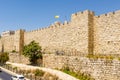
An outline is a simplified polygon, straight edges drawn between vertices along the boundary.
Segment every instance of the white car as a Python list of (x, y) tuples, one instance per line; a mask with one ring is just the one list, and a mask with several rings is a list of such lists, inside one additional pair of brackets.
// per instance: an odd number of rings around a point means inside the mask
[(25, 80), (24, 76), (22, 75), (18, 75), (17, 76), (13, 76), (12, 75), (11, 80)]

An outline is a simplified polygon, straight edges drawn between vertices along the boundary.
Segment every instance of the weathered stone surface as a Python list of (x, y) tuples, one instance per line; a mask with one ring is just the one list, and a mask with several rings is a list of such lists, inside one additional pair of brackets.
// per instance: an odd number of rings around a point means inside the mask
[(98, 17), (94, 17), (94, 46), (95, 44), (94, 49), (94, 53), (99, 54), (120, 54), (120, 25), (119, 27), (120, 23), (120, 17), (119, 19), (120, 15), (120, 11), (115, 11), (117, 12), (113, 12), (106, 14), (101, 15)]
[(28, 57), (26, 57), (17, 53), (10, 53), (9, 56), (9, 61), (13, 63), (17, 63), (30, 64)]
[(67, 66), (72, 70), (76, 72), (83, 72), (87, 74), (89, 74), (94, 78), (96, 79), (94, 80), (120, 80), (120, 61), (116, 60), (112, 60), (98, 59), (99, 60), (89, 59), (84, 57), (74, 56), (58, 56), (51, 54), (45, 54), (43, 58), (43, 63), (45, 67), (51, 68), (55, 68), (60, 69), (64, 67), (65, 66)]
[[(80, 70), (84, 72), (90, 73), (98, 80), (106, 80), (104, 79), (113, 80), (120, 80), (120, 62), (115, 60), (111, 62), (109, 61), (99, 60), (95, 61), (93, 60), (89, 60), (85, 58), (80, 58), (80, 56), (84, 56), (88, 54), (94, 54), (111, 55), (115, 55), (115, 57), (120, 57), (120, 11), (112, 12), (107, 14), (99, 15), (101, 16), (96, 16), (95, 17), (94, 12), (86, 10), (86, 11), (73, 14), (72, 14), (70, 23), (65, 21), (63, 24), (56, 22), (52, 25), (51, 24), (48, 28), (44, 28), (27, 32), (23, 30), (17, 30), (14, 35), (7, 36), (0, 38), (0, 51), (9, 52), (13, 51), (14, 50), (20, 53), (19, 55), (22, 53), (23, 45), (29, 44), (32, 40), (34, 40), (39, 43), (45, 53), (54, 53), (62, 55), (67, 55), (72, 56), (74, 57), (58, 56), (44, 56), (44, 66), (49, 67), (56, 68), (62, 68), (64, 64), (65, 65), (69, 65), (69, 67), (74, 69), (76, 71)], [(11, 59), (15, 58), (15, 56), (14, 55)], [(28, 61), (24, 61), (25, 64)], [(77, 57), (74, 58), (75, 54)], [(18, 60), (13, 60), (16, 61)]]
[(24, 45), (29, 43), (33, 40), (34, 40), (40, 44), (45, 52), (52, 53), (58, 51), (67, 51), (64, 53), (68, 54), (67, 53), (71, 55), (77, 55), (72, 51), (80, 52), (76, 54), (79, 55), (83, 54), (85, 55), (89, 53), (98, 54), (120, 54), (120, 47), (119, 49), (120, 43), (120, 27), (119, 29), (120, 21), (120, 11), (112, 12), (107, 14), (99, 15), (101, 16), (96, 16), (95, 17), (94, 12), (86, 10), (86, 11), (76, 13), (71, 15), (71, 20), (70, 22), (66, 22), (66, 21), (62, 24), (58, 22), (56, 22), (47, 28), (40, 29), (26, 32), (23, 30), (17, 30), (14, 35), (2, 37), (0, 40), (0, 48), (1, 52), (4, 48), (4, 51), (10, 52), (13, 50), (15, 50), (21, 53), (23, 46)]

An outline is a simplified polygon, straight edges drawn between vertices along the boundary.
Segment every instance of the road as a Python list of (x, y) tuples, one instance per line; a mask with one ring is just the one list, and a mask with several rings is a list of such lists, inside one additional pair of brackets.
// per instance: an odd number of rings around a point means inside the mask
[(0, 72), (0, 80), (10, 80), (10, 79), (12, 75), (10, 75), (10, 74), (5, 72), (5, 71), (2, 70), (2, 72)]

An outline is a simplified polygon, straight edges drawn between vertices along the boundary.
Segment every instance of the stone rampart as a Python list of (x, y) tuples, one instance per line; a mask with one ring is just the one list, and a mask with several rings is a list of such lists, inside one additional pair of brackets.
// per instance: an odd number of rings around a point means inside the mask
[[(65, 54), (69, 55), (70, 54), (72, 56), (53, 56), (49, 55), (49, 56), (46, 54), (44, 57), (44, 61), (43, 63), (45, 67), (57, 68), (61, 68), (65, 65), (68, 65), (70, 68), (76, 70), (74, 71), (79, 71), (91, 74), (96, 80), (119, 80), (120, 78), (120, 62), (117, 60), (110, 61), (102, 60), (90, 60), (86, 58), (83, 58), (79, 57), (83, 54), (84, 55), (91, 54), (116, 55), (120, 55), (120, 11), (112, 12), (107, 14), (103, 14), (99, 16), (94, 16), (94, 12), (86, 10), (86, 11), (81, 12), (73, 14), (72, 14), (70, 23), (65, 21), (62, 25), (62, 23), (56, 22), (52, 25), (49, 26), (49, 27), (31, 31), (27, 32), (23, 30), (19, 30), (15, 31), (15, 35), (7, 36), (0, 38), (0, 50), (6, 52), (12, 52), (10, 51), (15, 50), (20, 53), (21, 53), (24, 45), (28, 44), (33, 40), (34, 40), (39, 43), (45, 53), (54, 53), (65, 55)], [(11, 60), (18, 61), (13, 58), (19, 58), (14, 56), (13, 57), (9, 59)], [(21, 56), (20, 54), (17, 56)], [(72, 55), (77, 55), (75, 56)], [(25, 63), (28, 61), (24, 62)]]
[[(44, 29), (31, 31), (29, 32), (25, 32), (24, 36), (24, 40), (25, 44), (31, 43), (29, 42), (33, 40), (34, 40), (40, 44), (42, 46), (43, 50), (50, 50), (47, 52), (51, 52), (51, 53), (56, 51), (56, 50), (60, 51), (58, 50), (69, 50), (73, 49), (80, 52), (80, 54), (88, 54), (90, 49), (91, 49), (91, 44), (92, 44), (91, 42), (93, 41), (89, 41), (89, 37), (92, 35), (89, 35), (90, 30), (92, 30), (92, 28), (91, 28), (93, 24), (94, 23), (90, 23), (90, 21), (93, 22), (93, 17), (94, 13), (90, 11), (86, 11), (88, 10), (85, 11), (81, 13), (72, 14), (71, 19), (71, 21), (69, 22), (65, 22), (62, 24), (58, 22), (57, 22), (49, 27)], [(88, 49), (89, 46), (90, 48)], [(89, 43), (90, 45), (88, 45)]]
[(16, 30), (14, 35), (6, 36), (2, 37), (0, 40), (0, 51), (7, 52), (12, 52), (14, 50), (20, 53), (21, 53), (22, 47), (23, 49), (24, 41), (24, 32), (23, 34), (24, 30)]
[(120, 61), (118, 60), (110, 60), (100, 59), (94, 60), (96, 59), (90, 59), (85, 57), (73, 56), (58, 56), (51, 54), (45, 54), (43, 58), (43, 64), (45, 67), (52, 68), (60, 69), (66, 66), (67, 66), (72, 70), (77, 72), (81, 72), (86, 74), (90, 74), (94, 79), (95, 77), (95, 80), (120, 80)]
[(6, 52), (14, 50), (14, 43), (13, 45), (14, 41), (14, 36), (12, 34), (11, 36), (3, 37), (0, 39), (0, 43), (1, 47), (0, 45), (0, 51), (5, 51)]
[(39, 43), (40, 47), (41, 45), (44, 52), (45, 51), (48, 53), (53, 53), (57, 51), (64, 51), (73, 50), (79, 52), (78, 55), (81, 54), (120, 54), (120, 47), (119, 49), (120, 43), (120, 27), (119, 29), (120, 21), (120, 11), (111, 12), (111, 13), (104, 14), (97, 16), (94, 15), (94, 12), (86, 10), (86, 11), (76, 13), (71, 15), (71, 19), (70, 22), (65, 21), (63, 24), (58, 22), (56, 22), (48, 27), (36, 30), (26, 32), (23, 30), (17, 30), (14, 35), (2, 37), (0, 40), (0, 49), (2, 52), (3, 48), (5, 52), (9, 52), (13, 50), (15, 50), (21, 53), (23, 46), (29, 43), (33, 40), (34, 40)]
[(30, 64), (29, 59), (29, 58), (19, 54), (20, 53), (9, 53), (9, 62), (16, 63), (17, 63)]
[(120, 46), (119, 48), (120, 44), (120, 17), (119, 19), (120, 15), (120, 11), (115, 11), (117, 12), (112, 12), (98, 16), (95, 16), (94, 19), (94, 53), (97, 54), (120, 54)]

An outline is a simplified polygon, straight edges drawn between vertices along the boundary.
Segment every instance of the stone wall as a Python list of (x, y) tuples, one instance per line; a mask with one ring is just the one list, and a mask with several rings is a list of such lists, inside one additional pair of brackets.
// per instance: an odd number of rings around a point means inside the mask
[[(49, 53), (54, 53), (55, 51), (67, 51), (70, 53), (72, 53), (73, 52), (69, 50), (77, 51), (78, 52), (77, 55), (82, 54), (89, 54), (87, 53), (94, 54), (120, 54), (120, 47), (119, 49), (120, 43), (120, 27), (119, 29), (120, 22), (120, 18), (119, 20), (120, 15), (120, 11), (112, 12), (105, 14), (103, 14), (99, 16), (95, 16), (94, 13), (94, 12), (86, 10), (87, 11), (81, 12), (77, 12), (79, 13), (72, 14), (70, 22), (65, 22), (62, 24), (58, 22), (46, 28), (35, 30), (29, 32), (25, 32), (24, 39), (25, 44), (31, 43), (29, 42), (33, 40), (37, 41), (41, 46), (42, 46), (43, 50), (48, 52)], [(68, 52), (64, 52), (66, 53)]]
[(25, 37), (24, 41), (26, 45), (27, 44), (31, 42), (30, 41), (34, 40), (40, 44), (44, 50), (50, 50), (47, 52), (55, 52), (55, 50), (62, 51), (74, 49), (74, 50), (79, 51), (80, 54), (88, 54), (88, 47), (90, 42), (88, 42), (89, 40), (89, 28), (93, 25), (88, 22), (90, 22), (89, 19), (91, 17), (93, 17), (94, 13), (90, 11), (83, 11), (85, 12), (75, 13), (77, 14), (72, 14), (71, 20), (68, 24), (68, 22), (66, 22), (62, 24), (58, 22), (57, 22), (49, 27), (48, 28), (40, 29), (42, 30), (37, 30), (29, 32), (25, 32), (24, 39)]
[(78, 52), (77, 55), (82, 54), (120, 54), (120, 27), (119, 29), (120, 21), (120, 11), (112, 12), (107, 14), (99, 15), (101, 16), (96, 16), (95, 17), (94, 12), (86, 10), (87, 11), (80, 12), (73, 14), (72, 14), (70, 22), (66, 22), (66, 21), (62, 24), (63, 23), (56, 22), (52, 25), (49, 26), (49, 27), (31, 31), (26, 32), (23, 30), (19, 30), (15, 31), (15, 34), (13, 35), (2, 37), (0, 40), (0, 51), (1, 49), (1, 52), (4, 47), (4, 51), (11, 52), (9, 51), (15, 50), (21, 53), (22, 49), (24, 45), (29, 43), (33, 40), (34, 40), (39, 43), (40, 47), (41, 45), (44, 52), (45, 51), (49, 53), (53, 53), (57, 51), (67, 51), (64, 53), (71, 53), (75, 51)]
[(4, 50), (2, 51), (7, 52), (12, 52), (10, 51), (14, 50), (18, 52), (21, 53), (22, 47), (23, 49), (24, 41), (24, 30), (16, 30), (14, 35), (6, 36), (2, 37), (0, 40), (0, 51)]
[(115, 11), (117, 12), (112, 12), (98, 16), (95, 16), (94, 19), (94, 53), (97, 54), (120, 54), (120, 17), (119, 19), (120, 15), (120, 11)]
[(10, 53), (9, 56), (9, 62), (17, 63), (30, 64), (29, 59), (29, 58), (24, 56), (17, 53)]
[(0, 40), (1, 43), (0, 46), (1, 44), (0, 49), (2, 51), (6, 51), (4, 52), (12, 51), (14, 48), (14, 36), (12, 35), (7, 37), (2, 37)]
[(66, 66), (68, 66), (71, 70), (75, 70), (73, 71), (79, 72), (79, 71), (84, 73), (89, 74), (94, 78), (96, 79), (94, 80), (120, 80), (120, 61), (116, 60), (109, 60), (99, 59), (95, 60), (93, 59), (89, 59), (85, 57), (73, 56), (58, 56), (51, 54), (45, 54), (43, 58), (43, 65), (46, 67), (52, 68), (56, 68), (60, 69)]
[[(82, 58), (80, 57), (83, 53), (83, 55), (92, 54), (103, 54), (108, 55), (112, 54), (116, 55), (120, 55), (120, 11), (112, 12), (110, 13), (97, 16), (94, 15), (94, 12), (86, 10), (86, 11), (73, 14), (72, 14), (70, 22), (66, 22), (66, 21), (62, 24), (58, 22), (55, 23), (46, 28), (44, 28), (37, 30), (26, 32), (23, 30), (17, 30), (14, 35), (2, 37), (0, 40), (0, 51), (4, 50), (4, 52), (12, 52), (10, 51), (15, 50), (20, 53), (21, 53), (23, 46), (24, 45), (28, 44), (33, 40), (34, 40), (39, 43), (39, 44), (46, 53), (56, 53), (69, 54), (73, 55), (71, 57), (65, 56), (44, 56), (44, 63), (45, 67), (58, 68), (62, 68), (64, 64), (65, 65), (69, 65), (70, 68), (73, 69), (72, 68), (76, 71), (81, 70), (82, 72), (86, 72), (91, 74), (92, 76), (98, 80), (106, 80), (104, 79), (111, 80), (116, 80), (120, 79), (120, 62), (116, 60), (111, 61), (106, 63), (106, 60), (99, 60), (93, 61), (86, 58)], [(16, 54), (17, 56), (10, 57), (10, 60), (16, 61), (17, 62), (19, 58), (20, 54), (18, 55)], [(28, 62), (23, 60), (25, 59), (23, 59), (22, 63), (26, 63)], [(78, 56), (73, 56), (76, 55)]]

